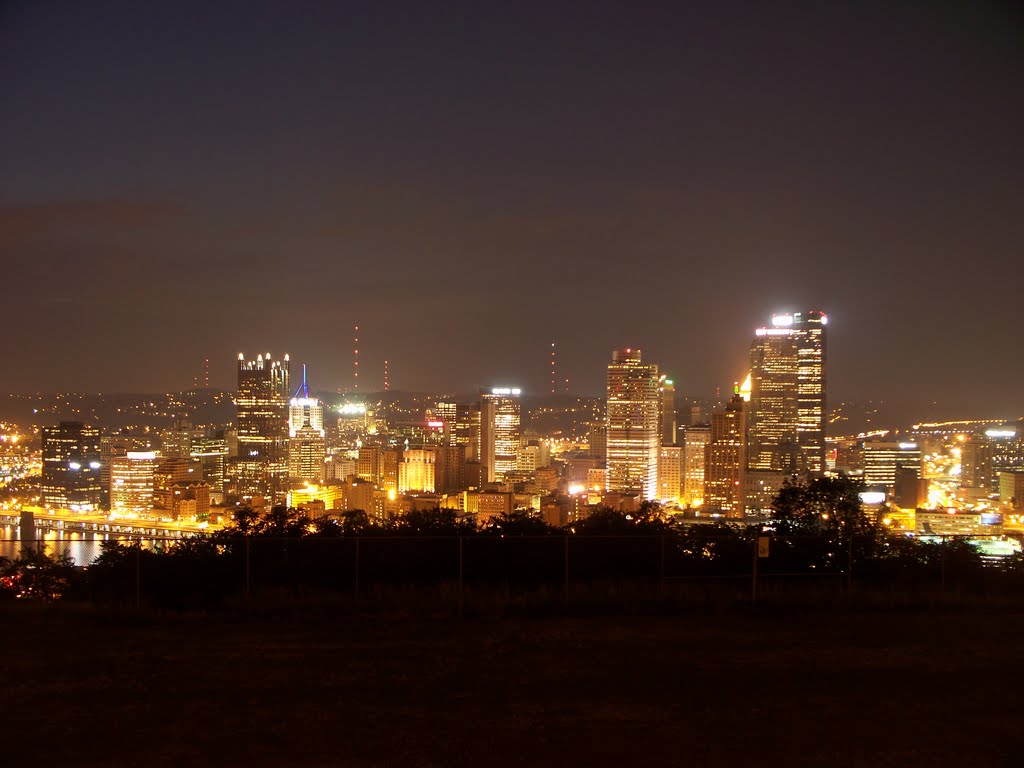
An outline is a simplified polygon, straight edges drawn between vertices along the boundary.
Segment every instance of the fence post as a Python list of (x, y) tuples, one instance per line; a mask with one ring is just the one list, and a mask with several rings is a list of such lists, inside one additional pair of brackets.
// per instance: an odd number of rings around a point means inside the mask
[(141, 540), (137, 540), (135, 554), (135, 596), (134, 603), (137, 610), (141, 608)]
[(759, 541), (759, 537), (755, 531), (752, 542), (752, 571), (751, 598), (752, 604), (756, 604), (758, 597), (758, 565), (759, 553), (758, 549)]
[(245, 549), (244, 553), (245, 573), (244, 593), (245, 601), (248, 603), (251, 593), (251, 537), (247, 534), (245, 537)]
[(356, 536), (355, 541), (354, 572), (354, 596), (358, 599), (360, 592), (360, 538)]
[(458, 539), (458, 612), (459, 618), (463, 618), (464, 612), (464, 554), (463, 550), (464, 544), (464, 537), (460, 535)]
[(564, 600), (568, 603), (569, 597), (569, 538), (568, 534), (564, 536), (563, 571), (563, 586)]
[(946, 538), (944, 534), (941, 538), (940, 563), (940, 592), (944, 595), (946, 588)]
[(659, 594), (663, 594), (664, 590), (666, 573), (665, 562), (665, 534), (660, 534), (659, 551)]
[(851, 533), (849, 537), (848, 546), (848, 556), (847, 579), (847, 593), (849, 594), (852, 590), (852, 580), (854, 556), (854, 535)]

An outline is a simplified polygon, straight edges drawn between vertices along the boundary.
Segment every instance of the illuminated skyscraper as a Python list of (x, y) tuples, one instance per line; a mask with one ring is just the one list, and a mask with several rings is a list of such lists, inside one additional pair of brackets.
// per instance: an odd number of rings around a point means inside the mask
[(678, 504), (681, 498), (682, 482), (683, 447), (675, 445), (662, 445), (659, 450), (658, 475), (658, 497), (661, 502)]
[(612, 361), (607, 370), (607, 425), (606, 448), (607, 488), (608, 492), (637, 493), (644, 499), (656, 499), (658, 491), (658, 462), (660, 443), (659, 419), (661, 411), (660, 379), (657, 364), (643, 364), (641, 349), (629, 348), (612, 351)]
[(867, 440), (862, 443), (864, 479), (869, 486), (880, 486), (890, 490), (894, 485), (898, 467), (917, 469), (919, 477), (922, 464), (922, 452), (917, 443), (876, 440)]
[(293, 438), (298, 430), (307, 425), (324, 435), (323, 407), (318, 398), (309, 397), (306, 375), (306, 364), (302, 365), (302, 381), (298, 388), (289, 402), (288, 418), (289, 426), (289, 436)]
[(798, 374), (798, 340), (791, 315), (775, 315), (772, 320), (772, 327), (757, 328), (750, 352), (750, 401), (748, 423), (748, 465), (753, 470), (797, 472)]
[(750, 353), (751, 383), (749, 415), (749, 467), (757, 470), (800, 473), (821, 473), (825, 467), (824, 423), (826, 412), (825, 359), (826, 355), (826, 314), (814, 310), (773, 316), (771, 326), (757, 329)]
[(484, 465), (488, 482), (504, 480), (506, 475), (516, 470), (520, 445), (520, 388), (493, 388), (481, 390), (480, 411), (480, 441), (481, 453), (480, 462)]
[(435, 419), (443, 423), (443, 444), (449, 446), (458, 444), (457, 423), (458, 406), (455, 402), (445, 401), (439, 401), (433, 410), (433, 415)]
[(436, 462), (438, 449), (412, 449), (404, 452), (402, 460), (399, 464), (398, 493), (415, 492), (434, 492), (436, 483)]
[(291, 434), (288, 441), (288, 478), (290, 482), (300, 481), (319, 482), (323, 480), (326, 455), (326, 444), (324, 431), (313, 428), (308, 422)]
[(155, 475), (157, 466), (157, 453), (152, 451), (130, 451), (124, 456), (112, 459), (110, 499), (112, 512), (123, 514), (147, 514), (152, 510), (154, 503)]
[(274, 361), (268, 354), (259, 356), (253, 361), (246, 361), (241, 354), (238, 359), (237, 410), (236, 430), (238, 441), (238, 456), (231, 464), (231, 489), (237, 495), (243, 497), (262, 496), (276, 503), (286, 499), (287, 451), (289, 407), (289, 356), (285, 355), (283, 361)]
[(305, 481), (318, 483), (323, 480), (326, 452), (326, 435), (323, 425), (323, 407), (318, 399), (309, 397), (305, 363), (302, 367), (302, 381), (289, 403), (288, 458), (288, 478), (290, 482)]
[(745, 402), (737, 392), (724, 410), (713, 414), (709, 441), (706, 446), (705, 479), (705, 506), (721, 510), (729, 516), (739, 517), (743, 515), (746, 465), (746, 445)]
[(660, 438), (662, 445), (675, 445), (677, 435), (675, 389), (674, 381), (662, 374), (659, 388), (661, 401), (660, 405), (659, 424)]
[(826, 405), (826, 361), (827, 353), (826, 334), (827, 316), (822, 312), (815, 310), (804, 311), (793, 314), (793, 328), (796, 332), (798, 360), (797, 375), (797, 420), (798, 470), (807, 473), (822, 473), (825, 468), (825, 420), (827, 416)]
[(1024, 419), (985, 429), (985, 435), (991, 443), (993, 469), (994, 473), (1005, 472), (1012, 472), (1024, 470)]
[(44, 427), (42, 431), (42, 475), (41, 488), (43, 505), (57, 508), (91, 510), (99, 508), (101, 500), (101, 462), (99, 429), (86, 426), (82, 423), (65, 421), (56, 427)]
[(992, 444), (988, 438), (981, 435), (971, 435), (961, 447), (961, 465), (960, 488), (976, 489), (979, 495), (986, 495), (992, 492), (996, 486)]
[(110, 498), (111, 478), (110, 471), (114, 457), (124, 457), (128, 451), (149, 451), (155, 448), (153, 435), (141, 434), (107, 434), (100, 437), (100, 455), (101, 509), (110, 509)]
[(682, 502), (688, 506), (699, 507), (704, 503), (705, 493), (705, 477), (706, 447), (711, 437), (711, 428), (706, 425), (694, 425), (686, 428), (683, 439), (682, 479), (683, 487), (683, 493)]

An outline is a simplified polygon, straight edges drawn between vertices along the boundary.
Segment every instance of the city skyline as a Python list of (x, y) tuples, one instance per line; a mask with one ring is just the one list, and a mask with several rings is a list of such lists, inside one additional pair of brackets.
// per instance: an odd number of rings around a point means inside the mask
[[(1004, 5), (826, 5), (632, 8), (611, 3), (587, 4), (587, 15), (532, 5), (429, 9), (410, 3), (389, 9), (310, 3), (300, 14), (282, 5), (100, 3), (64, 8), (36, 3), (6, 4), (0, 22), (0, 251), (13, 292), (6, 309), (31, 323), (8, 339), (13, 372), (0, 383), (2, 391), (154, 392), (186, 388), (210, 359), (209, 383), (230, 390), (233, 372), (220, 361), (258, 345), (309, 363), (318, 383), (335, 389), (349, 378), (353, 326), (359, 326), (361, 391), (381, 391), (386, 359), (391, 389), (452, 392), (513, 380), (528, 393), (550, 390), (550, 343), (557, 343), (559, 375), (578, 393), (600, 394), (605, 350), (637, 344), (673, 376), (681, 394), (712, 395), (746, 373), (742, 339), (765, 315), (820, 305), (832, 318), (831, 391), (835, 400), (918, 399), (961, 405), (969, 396), (1014, 413), (1024, 364), (1013, 354), (1020, 311), (994, 287), (1021, 279), (1024, 108), (1014, 94), (1024, 58), (1012, 31), (1019, 20)], [(115, 339), (122, 354), (95, 364), (106, 340)], [(490, 316), (501, 305), (516, 322)]]

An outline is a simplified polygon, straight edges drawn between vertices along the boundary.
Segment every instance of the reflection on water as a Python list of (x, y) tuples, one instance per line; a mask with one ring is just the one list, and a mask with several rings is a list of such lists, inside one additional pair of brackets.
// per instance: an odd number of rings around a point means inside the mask
[[(120, 540), (127, 543), (135, 541), (139, 538), (123, 534), (101, 533), (94, 532), (36, 528), (36, 544), (45, 544), (47, 554), (52, 555), (68, 554), (76, 565), (88, 565), (100, 554), (102, 542), (110, 540)], [(21, 551), (22, 545), (19, 526), (0, 525), (0, 556), (11, 558), (17, 557)], [(168, 546), (168, 542), (142, 538), (142, 546), (147, 548)]]

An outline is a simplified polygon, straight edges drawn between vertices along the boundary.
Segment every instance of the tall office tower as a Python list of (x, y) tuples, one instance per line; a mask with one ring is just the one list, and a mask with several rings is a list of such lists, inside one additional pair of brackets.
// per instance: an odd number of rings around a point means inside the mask
[(894, 486), (897, 467), (916, 468), (920, 472), (922, 461), (922, 451), (916, 443), (875, 440), (867, 440), (862, 443), (862, 461), (865, 482), (870, 486), (880, 486), (890, 490)]
[(819, 473), (825, 470), (824, 424), (826, 415), (825, 361), (826, 357), (825, 314), (815, 310), (772, 316), (771, 327), (757, 328), (750, 355), (751, 383), (749, 425), (749, 465), (751, 469), (782, 472)]
[(1024, 420), (1021, 420), (986, 429), (985, 436), (992, 442), (993, 470), (996, 475), (1001, 472), (1011, 472), (1024, 470)]
[(593, 422), (588, 425), (588, 455), (598, 457), (604, 460), (607, 453), (607, 424), (603, 421), (598, 422)]
[(359, 448), (358, 453), (356, 469), (356, 474), (359, 479), (379, 485), (381, 478), (381, 447), (377, 445), (367, 445)]
[(309, 397), (306, 364), (302, 365), (302, 380), (298, 388), (289, 402), (288, 455), (288, 478), (290, 482), (305, 481), (318, 483), (323, 480), (326, 454), (326, 434), (323, 424), (323, 408), (318, 399)]
[(444, 449), (411, 449), (405, 451), (402, 460), (399, 464), (398, 479), (398, 492), (434, 492), (436, 484), (436, 463), (438, 451)]
[(381, 477), (380, 484), (383, 489), (397, 491), (399, 478), (399, 465), (402, 460), (404, 451), (403, 447), (388, 447), (383, 449), (380, 454), (381, 464), (380, 463)]
[(473, 402), (460, 407), (459, 417), (459, 442), (465, 441), (469, 447), (467, 461), (480, 462), (483, 454), (482, 445), (482, 414), (479, 402)]
[(675, 445), (662, 445), (659, 450), (658, 473), (658, 499), (663, 502), (677, 503), (681, 500), (682, 484), (682, 475), (683, 447)]
[(435, 490), (442, 493), (466, 489), (466, 469), (468, 444), (459, 444), (441, 447), (437, 453), (435, 472)]
[(195, 429), (192, 423), (187, 420), (176, 420), (172, 428), (161, 433), (161, 455), (166, 458), (181, 457), (188, 457), (191, 452), (193, 440), (200, 436), (201, 432)]
[(161, 453), (160, 457), (156, 459), (153, 475), (153, 486), (152, 495), (153, 507), (165, 510), (174, 510), (175, 490), (181, 491), (176, 486), (203, 483), (203, 470), (201, 461), (195, 458), (178, 456), (166, 457)]
[(292, 433), (288, 441), (288, 478), (290, 482), (303, 481), (318, 483), (323, 480), (326, 455), (326, 443), (324, 431), (316, 429), (307, 422)]
[(827, 417), (826, 404), (826, 360), (827, 354), (826, 333), (827, 315), (814, 309), (793, 314), (793, 327), (797, 335), (798, 351), (797, 386), (797, 444), (799, 449), (798, 470), (807, 473), (822, 473), (825, 468), (825, 421)]
[(979, 493), (986, 495), (992, 492), (994, 487), (996, 474), (994, 470), (993, 455), (993, 448), (989, 439), (981, 435), (972, 435), (961, 445), (961, 464), (960, 487), (978, 489)]
[(122, 457), (116, 457), (112, 460), (111, 471), (111, 486), (110, 495), (112, 512), (134, 514), (147, 514), (152, 510), (154, 502), (155, 477), (157, 462), (157, 453), (152, 451), (131, 451)]
[(487, 474), (487, 482), (501, 481), (516, 469), (520, 444), (520, 388), (493, 388), (480, 390), (480, 435), (481, 461)]
[(218, 495), (218, 501), (224, 490), (225, 474), (225, 466), (229, 452), (228, 442), (221, 431), (208, 435), (204, 435), (193, 440), (191, 457), (200, 461), (203, 468), (203, 480), (210, 485), (211, 492)]
[(110, 509), (111, 468), (113, 459), (117, 457), (124, 457), (128, 451), (149, 451), (155, 448), (153, 436), (144, 434), (111, 434), (100, 436), (100, 461), (101, 509)]
[(258, 355), (256, 360), (246, 361), (241, 354), (238, 359), (237, 408), (236, 430), (238, 441), (238, 457), (233, 463), (232, 490), (241, 497), (260, 496), (270, 499), (272, 503), (284, 503), (287, 493), (287, 451), (289, 404), (288, 398), (290, 362), (287, 354), (282, 361), (275, 361), (268, 355)]
[(659, 385), (660, 399), (659, 426), (661, 445), (674, 445), (677, 441), (676, 406), (674, 381), (662, 374)]
[(710, 440), (706, 446), (705, 479), (705, 506), (721, 510), (729, 516), (738, 517), (743, 516), (746, 463), (746, 422), (743, 397), (736, 393), (722, 412), (717, 412), (712, 415)]
[(456, 445), (458, 443), (457, 424), (458, 407), (455, 402), (439, 401), (433, 410), (433, 414), (435, 419), (443, 423), (443, 439), (442, 444), (448, 446)]
[(705, 470), (706, 446), (711, 440), (711, 427), (707, 425), (694, 425), (686, 428), (683, 438), (683, 461), (682, 472), (683, 491), (682, 502), (690, 507), (699, 507), (704, 503), (705, 495)]
[(85, 426), (82, 422), (63, 421), (56, 427), (44, 427), (42, 431), (42, 477), (41, 481), (42, 501), (45, 506), (78, 510), (93, 510), (99, 508), (101, 501), (100, 469), (101, 463), (99, 429)]
[(289, 436), (293, 437), (298, 430), (307, 424), (324, 435), (323, 407), (318, 398), (310, 398), (308, 390), (306, 364), (302, 365), (302, 381), (289, 402), (288, 412)]
[(799, 357), (797, 332), (792, 327), (793, 320), (791, 315), (777, 315), (772, 318), (772, 327), (758, 328), (750, 350), (750, 400), (748, 420), (748, 465), (751, 470), (776, 471), (793, 473), (797, 471), (798, 376)]
[(630, 348), (613, 351), (612, 361), (607, 370), (607, 429), (606, 444), (607, 492), (636, 493), (643, 499), (657, 499), (657, 469), (660, 444), (659, 419), (661, 404), (659, 389), (660, 378), (657, 364), (643, 364), (641, 349)]

